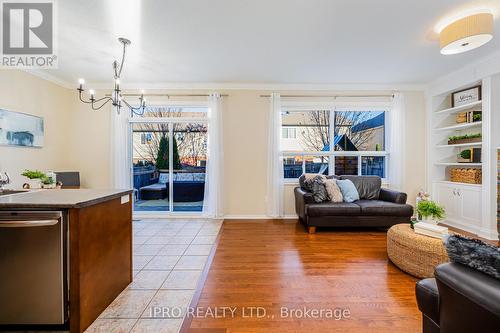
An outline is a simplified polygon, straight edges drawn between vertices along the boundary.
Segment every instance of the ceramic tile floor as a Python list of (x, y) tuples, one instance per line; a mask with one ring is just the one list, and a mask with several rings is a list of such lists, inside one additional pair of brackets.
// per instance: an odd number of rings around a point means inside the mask
[(221, 227), (222, 221), (218, 220), (186, 219), (153, 219), (147, 220), (133, 221), (133, 262), (134, 276), (133, 281), (113, 302), (86, 331), (86, 333), (150, 333), (177, 333), (181, 326), (186, 309), (189, 305), (208, 257)]

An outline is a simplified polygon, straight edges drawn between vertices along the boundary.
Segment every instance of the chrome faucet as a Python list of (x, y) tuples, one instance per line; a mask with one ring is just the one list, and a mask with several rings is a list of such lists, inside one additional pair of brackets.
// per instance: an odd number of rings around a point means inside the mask
[(7, 172), (4, 172), (4, 174), (0, 173), (0, 192), (4, 190), (3, 189), (4, 186), (9, 184), (10, 182), (10, 178)]

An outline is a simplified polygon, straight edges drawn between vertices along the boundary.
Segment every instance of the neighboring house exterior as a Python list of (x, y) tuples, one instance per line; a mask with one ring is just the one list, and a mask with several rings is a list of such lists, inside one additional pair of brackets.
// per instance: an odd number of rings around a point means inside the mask
[(358, 124), (351, 127), (351, 131), (353, 134), (357, 134), (361, 135), (365, 132), (368, 140), (358, 147), (358, 150), (367, 151), (380, 151), (385, 149), (385, 132), (384, 128), (385, 122), (385, 113), (381, 113), (381, 114), (375, 117)]

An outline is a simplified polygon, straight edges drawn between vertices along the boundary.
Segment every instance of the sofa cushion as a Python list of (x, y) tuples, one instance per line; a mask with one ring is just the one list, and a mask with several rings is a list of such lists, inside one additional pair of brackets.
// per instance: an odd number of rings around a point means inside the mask
[(343, 175), (340, 179), (346, 179), (351, 180), (354, 184), (358, 192), (360, 199), (367, 199), (371, 200), (375, 199), (379, 199), (379, 195), (381, 187), (381, 178), (377, 176), (355, 176)]
[(193, 176), (193, 181), (205, 181), (205, 173), (194, 173)]
[(160, 173), (158, 183), (163, 184), (169, 183), (168, 182), (169, 178), (169, 174), (167, 173)]
[(350, 203), (360, 199), (359, 196), (358, 192), (355, 186), (352, 181), (351, 181), (347, 179), (345, 180), (337, 180), (337, 184), (340, 189), (341, 190), (344, 202), (346, 202)]
[(361, 208), (362, 215), (367, 216), (394, 216), (411, 217), (413, 214), (413, 207), (409, 205), (405, 204), (398, 204), (390, 202), (377, 200), (359, 200), (354, 202), (356, 204), (360, 206)]
[(193, 181), (193, 174), (191, 173), (177, 173), (176, 181)]
[(361, 210), (360, 206), (354, 203), (349, 203), (343, 202), (335, 203), (327, 202), (329, 203), (311, 204), (307, 205), (307, 215), (312, 217), (323, 216), (357, 216), (361, 215)]

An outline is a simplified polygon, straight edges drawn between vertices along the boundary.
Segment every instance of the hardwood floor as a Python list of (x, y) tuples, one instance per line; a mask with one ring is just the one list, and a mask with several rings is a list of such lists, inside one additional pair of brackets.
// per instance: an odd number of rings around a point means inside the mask
[[(386, 253), (386, 231), (368, 230), (320, 230), (315, 234), (309, 235), (301, 224), (277, 220), (255, 221), (237, 221), (225, 220), (216, 252), (197, 305), (205, 317), (197, 317), (186, 323), (190, 333), (247, 332), (341, 332), (350, 333), (357, 332), (404, 333), (421, 332), (421, 315), (417, 308), (414, 289), (417, 280), (402, 272), (388, 261)], [(281, 307), (292, 309), (348, 309), (350, 317), (342, 319), (280, 318)], [(218, 315), (222, 315), (222, 307), (236, 307), (235, 317), (215, 318), (205, 311), (206, 307), (219, 308)], [(263, 307), (266, 313), (264, 318), (244, 317), (242, 311), (249, 315), (250, 307)]]

